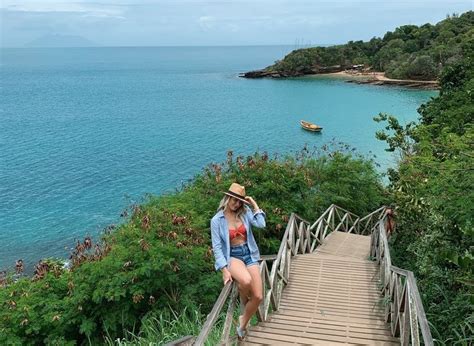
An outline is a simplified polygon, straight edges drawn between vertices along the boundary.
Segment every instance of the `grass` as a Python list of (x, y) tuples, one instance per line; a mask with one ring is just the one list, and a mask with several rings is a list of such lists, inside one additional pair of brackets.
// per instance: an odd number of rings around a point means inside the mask
[[(126, 338), (118, 338), (114, 340), (109, 335), (105, 339), (106, 345), (113, 346), (146, 346), (163, 345), (189, 335), (196, 337), (200, 333), (206, 318), (199, 309), (191, 309), (185, 308), (182, 313), (178, 313), (172, 310), (162, 312), (159, 314), (152, 315), (145, 317), (139, 332), (135, 334), (135, 331), (126, 331)], [(221, 338), (226, 308), (222, 312), (210, 333), (205, 344), (210, 346), (219, 344)], [(237, 321), (241, 309), (237, 307), (234, 311), (234, 321)], [(259, 322), (255, 314), (249, 323), (252, 327)], [(234, 323), (231, 330), (231, 339), (235, 332)]]
[[(197, 336), (200, 332), (205, 319), (202, 313), (198, 310), (185, 309), (182, 313), (179, 314), (173, 310), (162, 312), (159, 314), (151, 315), (144, 318), (143, 323), (138, 334), (128, 331), (126, 337), (113, 340), (109, 337), (106, 337), (106, 344), (112, 346), (125, 346), (138, 345), (142, 346), (162, 345), (189, 335)], [(209, 336), (206, 345), (214, 345), (219, 342), (222, 330), (222, 321), (221, 317)]]

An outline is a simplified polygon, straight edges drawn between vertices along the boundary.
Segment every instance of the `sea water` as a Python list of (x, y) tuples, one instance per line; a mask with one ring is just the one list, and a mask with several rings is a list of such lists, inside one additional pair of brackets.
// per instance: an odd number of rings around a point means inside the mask
[[(239, 79), (239, 73), (268, 66), (293, 49), (289, 46), (263, 46), (257, 47), (64, 48), (26, 49), (1, 49), (0, 73), (0, 269), (10, 267), (21, 257), (30, 266), (41, 258), (51, 256), (67, 257), (74, 240), (89, 234), (93, 236), (106, 226), (120, 221), (119, 215), (125, 207), (140, 200), (146, 193), (161, 194), (178, 188), (210, 163), (224, 161), (228, 150), (245, 155), (258, 151), (283, 154), (336, 141), (342, 141), (356, 148), (364, 155), (375, 154), (381, 170), (395, 163), (395, 158), (383, 150), (387, 145), (375, 139), (375, 131), (382, 127), (371, 119), (380, 112), (395, 114), (403, 123), (417, 119), (417, 108), (436, 94), (435, 92), (346, 83), (339, 79), (328, 78), (272, 79)], [(319, 135), (300, 129), (300, 118), (311, 121), (325, 127)]]

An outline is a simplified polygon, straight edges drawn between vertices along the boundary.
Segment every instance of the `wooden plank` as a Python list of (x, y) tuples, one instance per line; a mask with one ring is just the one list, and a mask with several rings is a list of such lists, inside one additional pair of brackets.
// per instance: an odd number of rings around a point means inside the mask
[(337, 226), (335, 227), (334, 232), (340, 231), (339, 230), (339, 229), (344, 223), (347, 220), (348, 214), (345, 214), (342, 218)]
[(321, 221), (322, 220), (323, 220), (327, 213), (331, 210), (332, 206), (333, 205), (329, 206), (321, 216), (310, 226), (310, 230), (313, 230), (315, 226), (316, 227)]
[(335, 290), (346, 291), (350, 290), (361, 291), (367, 291), (373, 293), (379, 292), (377, 286), (371, 284), (367, 284), (347, 283), (347, 286), (343, 286), (344, 282), (323, 281), (318, 283), (313, 284), (307, 283), (294, 283), (290, 282), (288, 285), (288, 288), (298, 288), (307, 290), (310, 292), (315, 290), (319, 288), (319, 287), (332, 288)]
[(330, 322), (335, 323), (344, 323), (347, 325), (355, 325), (364, 326), (368, 328), (374, 328), (374, 326), (384, 329), (386, 329), (387, 324), (383, 320), (379, 318), (366, 318), (362, 317), (346, 316), (331, 314), (319, 314), (303, 312), (299, 312), (294, 310), (282, 310), (279, 315), (288, 318), (306, 319)]
[(324, 253), (324, 245), (320, 247), (315, 251), (311, 254), (300, 255), (295, 259), (295, 263), (299, 263), (303, 264), (308, 263), (308, 264), (319, 263), (324, 263), (338, 265), (345, 264), (349, 264), (353, 267), (358, 268), (369, 268), (374, 270), (378, 269), (375, 263), (367, 261), (368, 253), (366, 257), (362, 259), (357, 259), (338, 255), (334, 255), (331, 253)]
[(376, 322), (384, 322), (382, 317), (374, 315), (373, 316), (363, 315), (359, 315), (355, 314), (353, 315), (349, 315), (346, 313), (339, 313), (331, 311), (324, 310), (318, 311), (318, 310), (310, 312), (287, 308), (280, 308), (280, 312), (288, 315), (292, 314), (296, 316), (303, 316), (307, 313), (309, 315), (305, 317), (314, 318), (321, 318), (338, 321), (342, 321), (346, 320), (369, 324)]
[(358, 270), (362, 271), (364, 270), (376, 272), (379, 272), (380, 270), (375, 263), (368, 262), (366, 257), (362, 260), (357, 260), (353, 258), (344, 258), (340, 256), (326, 255), (322, 253), (317, 251), (315, 252), (321, 256), (302, 258), (300, 258), (306, 255), (301, 255), (294, 259), (293, 264), (296, 269), (302, 269), (311, 270), (312, 267), (315, 266), (331, 267), (337, 270), (341, 270), (343, 271), (348, 269), (353, 270)]
[(194, 344), (195, 337), (191, 336), (188, 335), (179, 339), (166, 344), (163, 346), (190, 346)]
[(359, 328), (378, 329), (385, 330), (390, 332), (387, 324), (382, 321), (375, 321), (377, 322), (370, 321), (369, 323), (365, 320), (352, 320), (342, 319), (320, 318), (315, 319), (311, 314), (305, 314), (302, 316), (299, 314), (295, 315), (289, 314), (291, 313), (274, 312), (269, 320), (271, 322), (277, 320), (292, 321), (296, 321), (302, 324), (315, 321), (319, 323), (337, 325), (345, 325), (349, 328)]
[[(304, 304), (305, 307), (315, 309), (319, 308), (323, 309), (328, 308), (343, 310), (350, 311), (361, 311), (371, 312), (383, 315), (383, 307), (371, 304), (369, 305), (360, 305), (360, 303), (347, 301), (341, 302), (332, 302), (320, 301), (313, 304), (308, 303)], [(291, 301), (283, 300), (281, 307), (288, 306), (302, 306), (303, 303), (296, 301)]]
[(365, 262), (366, 260), (362, 263), (356, 263), (338, 258), (336, 262), (332, 257), (325, 257), (321, 256), (321, 258), (305, 261), (296, 261), (300, 258), (294, 259), (293, 266), (296, 271), (301, 271), (306, 270), (307, 274), (315, 267), (322, 267), (325, 269), (331, 269), (342, 273), (345, 272), (351, 272), (355, 271), (362, 272), (376, 273), (380, 272), (379, 268)]
[(225, 320), (222, 334), (221, 339), (221, 343), (225, 343), (229, 342), (230, 330), (232, 323), (233, 315), (235, 307), (238, 294), (238, 290), (237, 285), (233, 285), (232, 293), (230, 295), (230, 300), (229, 302)]
[(290, 291), (299, 291), (304, 294), (309, 296), (314, 295), (318, 295), (321, 290), (326, 294), (330, 294), (341, 295), (346, 296), (346, 295), (366, 297), (378, 297), (383, 298), (380, 293), (377, 287), (359, 287), (355, 285), (351, 286), (343, 286), (340, 284), (336, 284), (329, 282), (323, 282), (312, 284), (298, 283), (288, 284), (286, 289)]
[[(299, 290), (293, 290), (288, 293), (289, 287), (282, 296), (283, 299), (286, 299), (290, 297), (305, 297), (306, 301), (310, 303), (319, 299), (324, 300), (324, 296), (328, 296), (328, 301), (333, 301), (337, 300), (342, 301), (352, 301), (356, 303), (365, 304), (369, 303), (376, 304), (382, 304), (383, 300), (380, 296), (376, 295), (359, 295), (354, 293), (348, 294), (339, 294), (334, 293), (330, 290), (324, 291), (318, 290), (320, 291), (316, 292), (309, 296), (305, 294), (305, 291)], [(303, 300), (302, 304), (306, 303)]]
[(362, 318), (369, 319), (374, 319), (382, 321), (384, 317), (383, 313), (377, 311), (367, 310), (345, 309), (340, 307), (334, 306), (314, 306), (310, 308), (304, 308), (285, 304), (281, 304), (280, 309), (284, 311), (294, 310), (295, 311), (312, 313), (317, 316), (342, 316)]
[(345, 303), (351, 302), (362, 305), (367, 304), (380, 304), (382, 307), (384, 300), (377, 295), (369, 296), (368, 295), (362, 296), (356, 294), (344, 295), (338, 295), (331, 292), (331, 290), (325, 291), (319, 291), (310, 296), (305, 295), (305, 291), (296, 291), (286, 292), (290, 289), (287, 289), (282, 297), (282, 301), (290, 298), (294, 298), (303, 297), (307, 299), (301, 300), (301, 304), (311, 303), (318, 300), (325, 301), (324, 297), (327, 296), (327, 301), (333, 302), (334, 301), (347, 302)]
[[(249, 336), (244, 340), (247, 340), (243, 343), (240, 344), (243, 345), (274, 345), (285, 346), (290, 345), (294, 346), (295, 344), (294, 342), (288, 341), (290, 342), (285, 342), (280, 339), (276, 335), (276, 339), (271, 337), (270, 338), (266, 337), (261, 337)], [(322, 341), (321, 342), (317, 341), (313, 341), (312, 345), (321, 346), (333, 346), (340, 345), (340, 343), (330, 343)]]
[(330, 226), (331, 220), (333, 220), (334, 207), (333, 209), (332, 207), (329, 213), (328, 218), (327, 220), (323, 219), (323, 221), (326, 225), (322, 234), (321, 238), (323, 241), (326, 237), (328, 229)]
[(363, 270), (351, 269), (350, 268), (344, 269), (334, 269), (331, 267), (316, 265), (311, 267), (311, 273), (308, 269), (304, 270), (299, 268), (296, 269), (292, 268), (291, 271), (291, 279), (303, 280), (305, 279), (309, 281), (316, 280), (315, 273), (320, 271), (325, 277), (333, 277), (342, 279), (346, 280), (363, 281), (367, 283), (371, 283), (376, 284), (379, 277), (378, 272), (372, 272)]
[(323, 276), (320, 278), (315, 276), (315, 273), (311, 274), (314, 276), (308, 276), (303, 273), (300, 273), (296, 275), (292, 275), (290, 280), (288, 284), (292, 283), (300, 285), (316, 286), (321, 283), (333, 283), (333, 286), (338, 286), (342, 289), (350, 284), (354, 286), (358, 286), (371, 287), (375, 289), (380, 290), (380, 286), (378, 282), (378, 275), (361, 275), (356, 272), (352, 274), (344, 273), (339, 274), (320, 268), (314, 268)]
[(287, 241), (289, 236), (289, 232), (292, 226), (292, 225), (294, 218), (294, 214), (291, 214), (291, 215), (281, 242), (277, 256), (273, 263), (271, 272), (270, 277), (272, 283), (272, 287), (275, 282), (276, 277), (276, 273), (278, 269), (281, 259), (284, 253), (286, 253)]
[(285, 302), (293, 302), (299, 304), (311, 304), (315, 302), (319, 302), (322, 304), (333, 304), (345, 306), (349, 305), (349, 306), (372, 307), (376, 307), (382, 310), (384, 307), (382, 298), (378, 299), (357, 299), (357, 297), (345, 296), (341, 296), (333, 295), (329, 297), (323, 296), (320, 297), (316, 296), (308, 298), (304, 296), (288, 295), (284, 294), (282, 297)]
[(410, 343), (410, 329), (409, 308), (409, 299), (405, 297), (404, 302), (404, 311), (401, 317), (401, 330), (400, 337), (401, 345), (404, 346), (408, 346)]
[(421, 299), (416, 283), (416, 280), (412, 272), (409, 272), (407, 279), (409, 279), (407, 283), (409, 288), (412, 292), (413, 302), (418, 313), (418, 321), (422, 334), (425, 344), (430, 345), (434, 345), (432, 338), (428, 322)]
[(345, 213), (347, 213), (354, 217), (358, 218), (359, 216), (341, 207), (335, 205), (336, 208), (344, 212)]
[(260, 276), (262, 284), (262, 289), (263, 299), (262, 303), (258, 306), (257, 313), (257, 317), (259, 321), (263, 321), (266, 320), (269, 306), (270, 304), (270, 299), (272, 291), (270, 287), (267, 293), (267, 288), (268, 280), (267, 282), (266, 277), (267, 267), (266, 262), (262, 262), (261, 266), (260, 267)]
[(289, 342), (293, 341), (294, 343), (303, 344), (315, 344), (315, 342), (334, 342), (354, 344), (384, 345), (388, 345), (392, 344), (391, 342), (371, 340), (361, 338), (353, 337), (343, 337), (325, 334), (321, 334), (303, 333), (295, 331), (285, 331), (285, 333), (282, 333), (277, 330), (272, 330), (272, 332), (269, 332), (261, 330), (253, 330), (249, 332), (249, 336), (251, 335), (257, 337), (264, 337), (276, 340), (280, 339), (285, 342)]
[(339, 304), (336, 302), (319, 301), (314, 303), (307, 303), (303, 305), (301, 302), (297, 302), (293, 301), (283, 300), (281, 306), (283, 309), (285, 306), (292, 307), (301, 307), (302, 311), (310, 309), (335, 309), (343, 311), (354, 312), (369, 312), (379, 314), (383, 312), (383, 307), (371, 306), (367, 305), (365, 306), (355, 305), (344, 302)]
[(366, 287), (362, 289), (357, 287), (356, 285), (352, 286), (343, 286), (337, 283), (336, 284), (329, 282), (324, 281), (314, 285), (310, 284), (295, 284), (289, 283), (286, 289), (290, 291), (300, 291), (305, 294), (311, 295), (318, 294), (318, 291), (329, 291), (328, 293), (333, 292), (337, 294), (350, 294), (363, 296), (380, 297), (379, 291), (377, 287)]
[[(349, 331), (346, 326), (342, 326), (342, 328), (333, 328), (336, 326), (326, 325), (327, 326), (313, 324), (301, 326), (301, 325), (288, 324), (275, 322), (266, 322), (258, 325), (259, 328), (266, 329), (274, 331), (277, 330), (282, 332), (287, 331), (297, 331), (304, 332), (308, 334), (321, 334), (338, 336), (345, 337), (352, 337), (382, 341), (396, 342), (399, 340), (393, 337), (389, 334), (383, 334), (373, 333), (370, 329), (354, 331)], [(252, 327), (252, 330), (262, 330), (257, 328)]]
[(201, 331), (196, 340), (196, 345), (203, 345), (207, 337), (210, 332), (212, 327), (217, 319), (220, 312), (225, 303), (225, 302), (231, 291), (232, 287), (234, 283), (228, 282), (224, 287), (221, 292), (213, 308), (207, 318)]
[(346, 262), (341, 262), (338, 264), (328, 261), (300, 263), (296, 263), (295, 264), (293, 260), (292, 271), (292, 275), (297, 276), (302, 275), (312, 277), (312, 272), (317, 269), (323, 270), (331, 274), (343, 275), (345, 274), (350, 275), (357, 274), (354, 276), (365, 275), (370, 275), (371, 279), (378, 275), (380, 271), (372, 267), (364, 266), (366, 267), (351, 265)]
[(323, 297), (319, 297), (312, 299), (297, 299), (300, 297), (292, 297), (284, 296), (280, 304), (297, 305), (309, 307), (317, 306), (336, 307), (345, 307), (348, 309), (369, 309), (375, 311), (384, 310), (383, 300), (371, 300), (373, 301), (356, 299), (341, 297), (339, 300), (338, 297), (331, 297), (334, 299), (326, 299)]
[(383, 314), (372, 313), (368, 312), (353, 311), (345, 310), (335, 309), (328, 307), (322, 308), (324, 307), (317, 307), (314, 309), (305, 309), (301, 307), (296, 307), (280, 304), (280, 311), (284, 312), (293, 311), (304, 313), (304, 312), (311, 313), (312, 317), (327, 316), (353, 317), (356, 318), (374, 320), (378, 320), (383, 321)]
[(351, 227), (349, 228), (348, 233), (354, 233), (359, 234), (360, 232), (358, 226), (360, 220), (361, 219), (357, 218), (356, 219), (353, 223)]
[(292, 276), (291, 282), (305, 284), (317, 284), (320, 282), (326, 282), (330, 281), (336, 283), (349, 283), (357, 285), (369, 286), (373, 287), (377, 287), (376, 282), (373, 281), (374, 277), (373, 275), (369, 276), (363, 276), (355, 272), (354, 275), (333, 273), (329, 271), (325, 270), (325, 271), (320, 270), (320, 272), (324, 274), (324, 278), (320, 279), (313, 276), (306, 275), (302, 272), (301, 275), (296, 275)]
[(260, 258), (261, 261), (272, 261), (276, 259), (277, 257), (277, 255), (261, 255)]
[(262, 322), (261, 326), (270, 326), (278, 324), (285, 326), (289, 328), (293, 328), (293, 326), (297, 328), (312, 328), (316, 330), (320, 329), (324, 329), (338, 331), (361, 333), (373, 334), (379, 336), (385, 336), (392, 337), (390, 331), (386, 329), (377, 328), (373, 328), (369, 326), (364, 327), (362, 326), (353, 326), (343, 323), (328, 323), (327, 321), (313, 320), (296, 321), (284, 319), (273, 319), (268, 322)]
[(292, 285), (293, 283), (297, 285), (303, 285), (312, 287), (316, 286), (320, 284), (330, 284), (334, 286), (343, 288), (348, 286), (355, 287), (368, 287), (373, 288), (378, 290), (379, 285), (369, 277), (364, 280), (353, 279), (357, 274), (355, 272), (353, 277), (348, 275), (337, 275), (329, 274), (326, 272), (320, 271), (324, 276), (320, 278), (314, 277), (308, 277), (303, 275), (297, 276), (292, 276), (291, 281), (292, 282), (288, 282), (288, 285)]

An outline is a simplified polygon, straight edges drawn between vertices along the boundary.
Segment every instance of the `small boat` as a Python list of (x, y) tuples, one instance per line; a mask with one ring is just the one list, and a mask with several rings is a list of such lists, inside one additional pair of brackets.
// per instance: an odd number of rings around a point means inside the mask
[(323, 128), (319, 126), (309, 122), (302, 120), (301, 119), (300, 123), (303, 129), (314, 132), (320, 132), (322, 129)]

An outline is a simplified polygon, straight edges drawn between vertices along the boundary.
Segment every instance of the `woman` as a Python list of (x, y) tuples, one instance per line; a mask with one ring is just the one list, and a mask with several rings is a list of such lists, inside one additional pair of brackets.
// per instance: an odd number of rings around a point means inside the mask
[(242, 339), (245, 335), (247, 324), (252, 316), (257, 310), (263, 296), (261, 280), (258, 263), (260, 256), (256, 242), (250, 226), (264, 228), (265, 224), (265, 214), (258, 206), (252, 197), (246, 196), (245, 187), (233, 182), (221, 201), (217, 212), (211, 220), (212, 245), (215, 258), (215, 268), (222, 272), (224, 284), (233, 280), (237, 281), (241, 300), (245, 307), (243, 313), (239, 318), (239, 326), (237, 326), (238, 339)]
[(385, 226), (387, 237), (388, 238), (390, 238), (393, 233), (395, 229), (395, 221), (394, 219), (395, 213), (393, 209), (394, 208), (388, 207), (385, 212), (386, 216)]

